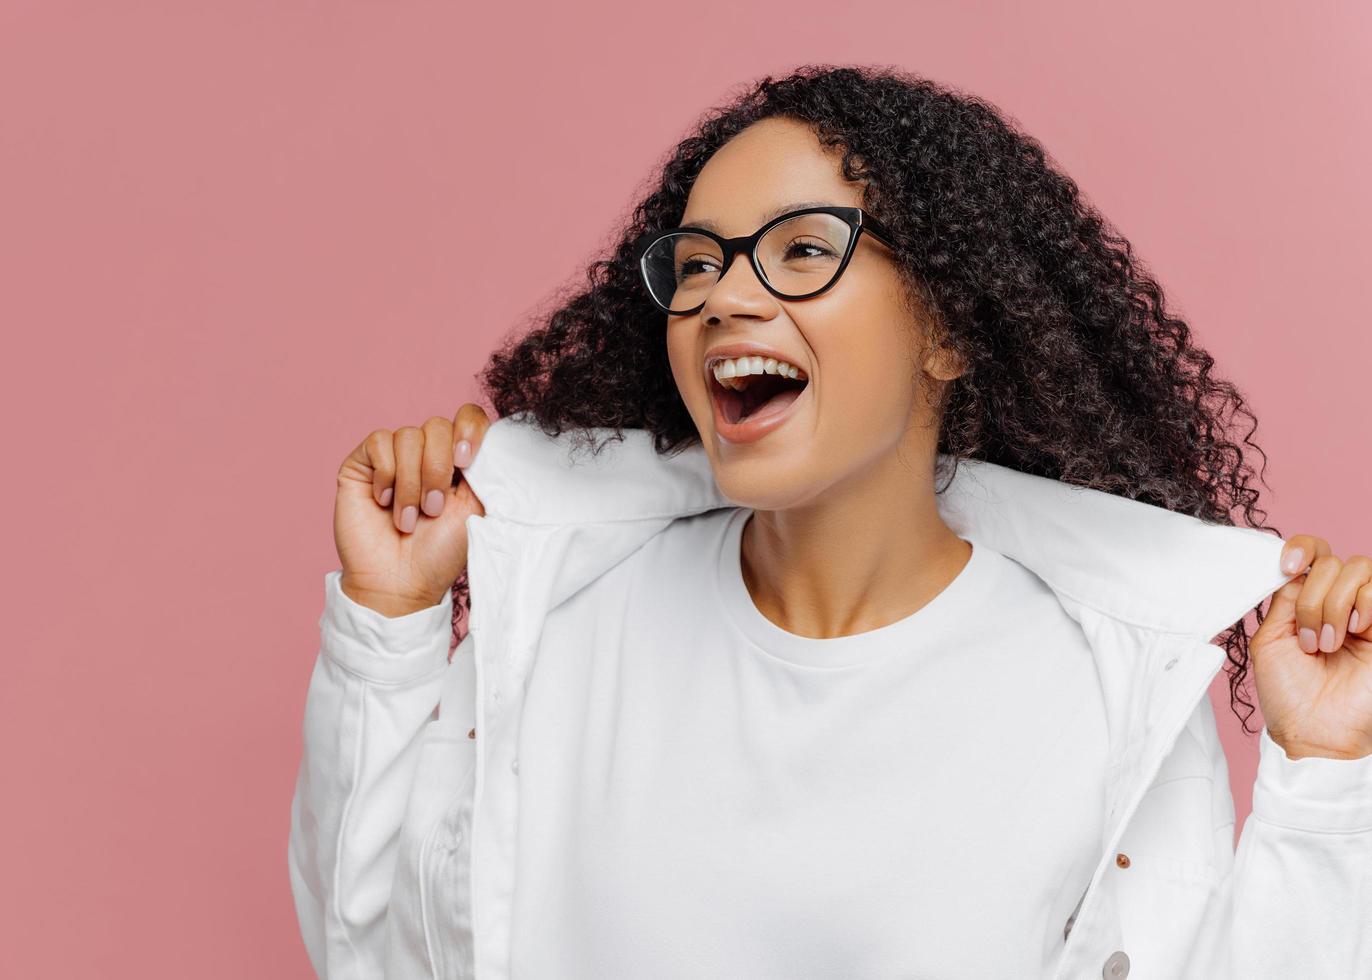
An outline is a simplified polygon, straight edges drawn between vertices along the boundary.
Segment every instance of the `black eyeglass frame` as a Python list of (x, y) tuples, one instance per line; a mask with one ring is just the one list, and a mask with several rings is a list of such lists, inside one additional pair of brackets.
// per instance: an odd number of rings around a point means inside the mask
[[(894, 250), (895, 246), (892, 234), (881, 222), (860, 207), (821, 206), (800, 209), (782, 214), (769, 221), (751, 235), (727, 239), (707, 229), (689, 226), (643, 233), (635, 241), (632, 251), (645, 289), (654, 305), (670, 315), (687, 316), (697, 313), (705, 306), (705, 301), (688, 311), (674, 311), (662, 304), (653, 293), (644, 261), (650, 248), (663, 238), (673, 235), (688, 233), (705, 236), (719, 245), (723, 254), (720, 277), (726, 275), (738, 253), (745, 252), (758, 279), (769, 292), (783, 300), (803, 300), (822, 294), (838, 282), (851, 259), (859, 239), (864, 231)], [(845, 252), (832, 279), (820, 289), (798, 295), (783, 293), (769, 282), (756, 253), (758, 243), (774, 226), (802, 215), (822, 212), (840, 218), (852, 229)]]

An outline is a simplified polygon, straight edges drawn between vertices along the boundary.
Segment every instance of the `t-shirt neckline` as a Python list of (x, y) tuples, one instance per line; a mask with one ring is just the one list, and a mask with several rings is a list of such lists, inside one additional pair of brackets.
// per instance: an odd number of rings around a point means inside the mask
[(721, 540), (715, 578), (721, 604), (736, 627), (763, 652), (796, 665), (814, 667), (846, 667), (867, 663), (899, 651), (913, 656), (919, 649), (959, 640), (959, 626), (973, 620), (971, 608), (994, 566), (985, 545), (964, 537), (973, 546), (970, 558), (954, 579), (925, 605), (904, 618), (875, 629), (842, 637), (816, 638), (790, 633), (772, 622), (758, 610), (744, 581), (741, 565), (741, 535), (753, 508), (738, 507), (729, 515)]

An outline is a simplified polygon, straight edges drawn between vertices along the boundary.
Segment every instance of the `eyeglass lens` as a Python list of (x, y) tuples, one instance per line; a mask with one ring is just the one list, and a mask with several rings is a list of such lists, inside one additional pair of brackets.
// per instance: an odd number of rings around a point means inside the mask
[[(813, 213), (793, 217), (772, 227), (757, 245), (757, 256), (768, 284), (788, 297), (801, 297), (826, 287), (836, 275), (854, 231), (848, 223), (833, 214)], [(657, 302), (673, 312), (684, 312), (699, 306), (722, 274), (723, 253), (717, 242), (705, 236), (687, 232), (667, 235), (655, 242), (644, 255), (643, 268), (648, 286)]]

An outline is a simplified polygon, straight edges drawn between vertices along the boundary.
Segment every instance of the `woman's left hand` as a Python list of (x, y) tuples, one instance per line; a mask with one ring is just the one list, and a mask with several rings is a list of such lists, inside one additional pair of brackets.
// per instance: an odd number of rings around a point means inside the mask
[(1251, 638), (1249, 648), (1259, 703), (1270, 736), (1292, 759), (1310, 756), (1344, 759), (1358, 758), (1372, 754), (1372, 557), (1355, 554), (1345, 561), (1331, 554), (1327, 540), (1306, 534), (1289, 537), (1282, 553), (1282, 566), (1287, 572), (1307, 570), (1274, 592), (1267, 616)]

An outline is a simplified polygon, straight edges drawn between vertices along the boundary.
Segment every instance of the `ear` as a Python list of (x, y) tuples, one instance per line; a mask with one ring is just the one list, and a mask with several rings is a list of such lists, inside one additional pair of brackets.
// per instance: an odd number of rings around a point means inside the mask
[(941, 381), (949, 381), (961, 376), (966, 371), (965, 362), (957, 353), (948, 347), (939, 347), (930, 352), (924, 359), (924, 371), (931, 376)]

